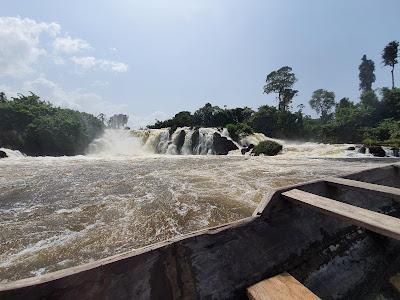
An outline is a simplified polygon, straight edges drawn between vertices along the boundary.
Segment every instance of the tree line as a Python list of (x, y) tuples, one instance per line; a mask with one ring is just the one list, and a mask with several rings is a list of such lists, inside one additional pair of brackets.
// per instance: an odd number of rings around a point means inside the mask
[(398, 61), (399, 42), (391, 41), (383, 50), (381, 55), (383, 65), (390, 67), (392, 81), (391, 88), (384, 87), (374, 90), (372, 86), (376, 79), (374, 62), (363, 55), (359, 67), (359, 86), (360, 94), (359, 101), (355, 102), (346, 97), (336, 101), (334, 92), (320, 88), (313, 92), (308, 103), (313, 110), (319, 115), (317, 119), (303, 113), (305, 105), (301, 104), (293, 112), (292, 101), (299, 91), (294, 88), (297, 78), (291, 67), (285, 66), (268, 74), (263, 89), (265, 94), (276, 93), (277, 107), (264, 105), (255, 110), (248, 107), (222, 108), (208, 103), (194, 112), (184, 111), (177, 113), (173, 118), (163, 121), (157, 121), (147, 128), (161, 128), (170, 127), (172, 132), (178, 127), (188, 126), (193, 127), (226, 127), (233, 139), (239, 140), (241, 135), (256, 132), (263, 133), (271, 137), (310, 140), (321, 142), (340, 143), (358, 143), (400, 145), (400, 89), (395, 87), (394, 69)]
[(83, 154), (90, 142), (101, 134), (104, 128), (103, 123), (97, 118), (90, 114), (69, 109), (54, 107), (51, 103), (40, 100), (40, 97), (32, 93), (29, 95), (20, 95), (8, 99), (4, 93), (0, 93), (0, 147), (19, 150), (26, 154), (35, 156), (44, 155), (58, 156), (63, 155), (72, 155)]
[(90, 114), (69, 109), (54, 107), (50, 102), (42, 101), (39, 96), (33, 93), (26, 95), (20, 94), (16, 97), (12, 97), (8, 99), (4, 92), (0, 92), (0, 147), (19, 150), (28, 155), (36, 156), (41, 155), (59, 156), (64, 155), (74, 155), (83, 154), (90, 143), (102, 133), (105, 128), (119, 129), (120, 128), (126, 128), (129, 116), (124, 114), (115, 114), (108, 118), (102, 113), (96, 117)]

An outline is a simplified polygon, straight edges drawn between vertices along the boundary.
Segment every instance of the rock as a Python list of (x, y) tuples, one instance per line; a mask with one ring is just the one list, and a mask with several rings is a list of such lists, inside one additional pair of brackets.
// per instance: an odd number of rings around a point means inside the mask
[(1, 150), (0, 151), (0, 159), (2, 158), (6, 158), (9, 156), (6, 154), (7, 153)]
[(384, 157), (386, 156), (386, 152), (384, 150), (381, 146), (370, 146), (369, 149), (369, 153), (373, 155), (373, 156), (380, 157)]
[(254, 146), (253, 144), (252, 144), (247, 145), (249, 146), (244, 146), (241, 150), (242, 155), (243, 155), (248, 152), (255, 147)]
[(181, 152), (181, 149), (183, 145), (185, 140), (186, 132), (183, 130), (181, 130), (178, 135), (176, 139), (176, 143), (177, 151), (180, 155)]
[(351, 146), (347, 148), (347, 150), (352, 151), (356, 150), (355, 149), (355, 147), (353, 146)]
[(366, 153), (366, 148), (367, 147), (363, 146), (359, 148), (358, 152), (364, 154)]
[(191, 139), (191, 152), (195, 154), (195, 150), (198, 145), (199, 141), (199, 131), (197, 128), (193, 133)]
[(276, 155), (282, 150), (283, 146), (278, 143), (273, 141), (267, 140), (268, 141), (263, 141), (256, 145), (252, 151), (253, 154), (257, 156), (261, 154), (263, 154), (269, 156), (274, 156)]
[(234, 142), (226, 137), (221, 136), (218, 132), (215, 132), (213, 136), (213, 151), (214, 151), (216, 155), (224, 155), (228, 154), (228, 152), (233, 150), (237, 150), (238, 148)]
[(390, 149), (392, 151), (392, 155), (396, 157), (399, 157), (400, 156), (399, 153), (399, 148), (394, 147)]

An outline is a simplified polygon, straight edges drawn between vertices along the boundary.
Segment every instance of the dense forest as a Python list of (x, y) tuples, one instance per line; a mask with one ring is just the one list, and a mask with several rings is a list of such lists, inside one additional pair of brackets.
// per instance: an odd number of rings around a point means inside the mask
[(163, 121), (158, 121), (153, 125), (148, 126), (148, 128), (161, 128), (170, 127), (172, 132), (178, 127), (188, 126), (193, 127), (226, 127), (233, 139), (238, 140), (242, 134), (248, 134), (254, 132), (259, 132), (271, 137), (334, 143), (363, 143), (368, 145), (379, 144), (400, 147), (400, 88), (395, 88), (394, 71), (395, 66), (398, 62), (398, 41), (392, 41), (382, 50), (382, 64), (390, 68), (392, 79), (391, 88), (385, 87), (377, 89), (372, 88), (375, 79), (375, 63), (364, 55), (359, 66), (360, 94), (359, 101), (354, 102), (347, 98), (336, 100), (334, 92), (323, 89), (319, 89), (313, 92), (308, 103), (320, 117), (315, 119), (303, 113), (304, 105), (300, 105), (294, 111), (291, 106), (294, 97), (298, 94), (298, 90), (293, 89), (297, 79), (291, 67), (285, 66), (268, 74), (263, 89), (265, 94), (276, 93), (278, 103), (277, 107), (264, 105), (255, 110), (248, 107), (222, 108), (208, 103), (194, 112), (184, 111), (177, 113), (173, 118)]
[(0, 147), (13, 149), (17, 149), (29, 155), (49, 155), (54, 156), (83, 154), (88, 145), (91, 141), (102, 133), (104, 126), (102, 121), (92, 115), (68, 109), (55, 107), (48, 102), (42, 101), (36, 94), (22, 95), (8, 99), (4, 93), (0, 93)]

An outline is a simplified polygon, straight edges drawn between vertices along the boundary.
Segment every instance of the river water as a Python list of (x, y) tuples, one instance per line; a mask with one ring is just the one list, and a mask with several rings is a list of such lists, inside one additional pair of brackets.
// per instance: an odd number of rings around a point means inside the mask
[[(350, 154), (344, 150), (347, 145), (321, 145), (308, 143), (287, 145), (283, 154), (275, 157), (259, 157), (235, 155), (222, 156), (206, 155), (180, 155), (152, 154), (142, 150), (132, 153), (125, 151), (112, 155), (112, 149), (74, 157), (26, 157), (16, 152), (8, 151), (10, 158), (0, 160), (0, 283), (30, 277), (100, 259), (193, 231), (250, 216), (260, 201), (271, 195), (274, 189), (287, 185), (324, 177), (338, 175), (385, 164), (389, 161), (364, 157), (347, 158)], [(137, 147), (137, 142), (130, 141), (128, 147)]]

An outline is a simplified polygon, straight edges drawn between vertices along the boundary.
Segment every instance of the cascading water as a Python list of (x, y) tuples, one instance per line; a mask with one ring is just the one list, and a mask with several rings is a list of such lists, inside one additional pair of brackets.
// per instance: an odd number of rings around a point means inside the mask
[(106, 129), (103, 135), (99, 138), (93, 141), (89, 146), (87, 152), (88, 156), (132, 156), (143, 155), (147, 153), (141, 142), (141, 140), (131, 134), (128, 130), (118, 129)]
[[(177, 128), (171, 135), (169, 128), (163, 129), (128, 130), (118, 129), (106, 129), (101, 137), (93, 141), (89, 146), (86, 152), (87, 157), (130, 157), (157, 154), (180, 155), (201, 155), (228, 154), (240, 155), (240, 149), (251, 144), (256, 145), (262, 141), (271, 140), (283, 145), (283, 149), (278, 157), (339, 157), (362, 158), (374, 157), (369, 152), (368, 147), (361, 151), (363, 147), (349, 144), (325, 144), (321, 143), (288, 141), (270, 138), (261, 133), (254, 133), (241, 138), (238, 144), (229, 137), (229, 133), (225, 128), (221, 130), (214, 128), (201, 128), (195, 129), (187, 127)], [(0, 150), (6, 153), (7, 159), (11, 158), (20, 159), (27, 158), (20, 151), (0, 148)], [(386, 147), (382, 147), (387, 157), (399, 157), (399, 152), (396, 148)], [(352, 151), (346, 150), (352, 147), (356, 149)], [(249, 151), (246, 155), (250, 155)]]
[(179, 154), (186, 155), (195, 155), (220, 154), (220, 152), (226, 154), (233, 149), (239, 149), (241, 146), (232, 140), (226, 130), (221, 133), (217, 128), (206, 128), (192, 129), (188, 127), (183, 127), (181, 128), (177, 128), (171, 136), (168, 128), (167, 129), (132, 130), (131, 134), (140, 139), (144, 148), (150, 150), (154, 153), (163, 154), (170, 154), (175, 155)]
[[(279, 156), (290, 157), (344, 157), (359, 158), (374, 157), (369, 152), (368, 148), (362, 152), (360, 146), (355, 146), (355, 150), (351, 151), (346, 150), (353, 145), (347, 144), (325, 144), (321, 143), (288, 141), (270, 138), (261, 133), (256, 133), (242, 137), (238, 144), (229, 137), (229, 133), (226, 129), (220, 130), (216, 128), (202, 128), (194, 129), (187, 127), (177, 128), (171, 135), (169, 129), (123, 130), (119, 130), (107, 129), (102, 137), (91, 143), (86, 154), (90, 156), (106, 157), (115, 156), (140, 156), (152, 154), (185, 155), (194, 155), (235, 154), (239, 155), (241, 151), (231, 151), (234, 150), (240, 150), (243, 146), (247, 146), (251, 144), (256, 145), (262, 141), (271, 140), (283, 145), (283, 149)], [(398, 152), (388, 147), (383, 147), (387, 157), (394, 157), (398, 156)], [(10, 155), (23, 155), (18, 152)]]
[(17, 150), (13, 150), (5, 148), (0, 148), (0, 152), (1, 151), (5, 152), (8, 158), (15, 158), (13, 159), (24, 158), (25, 156), (25, 155), (21, 153), (21, 152)]

